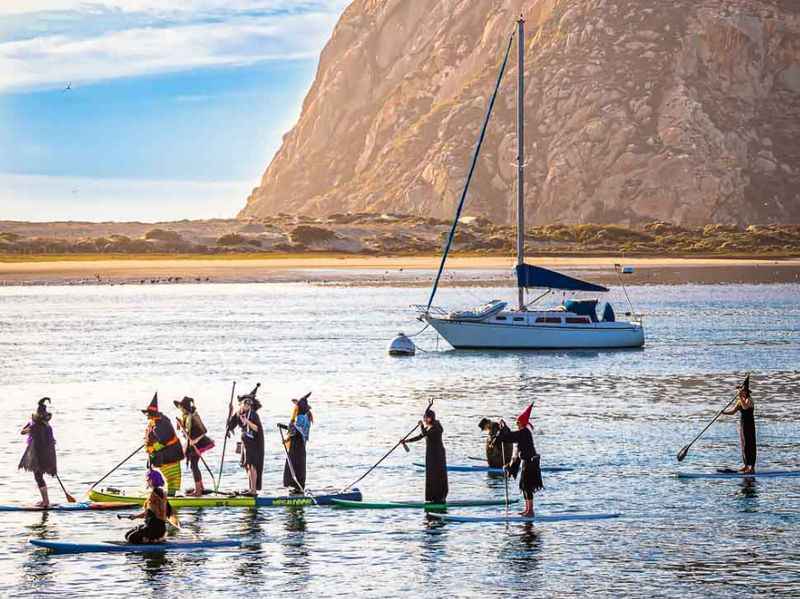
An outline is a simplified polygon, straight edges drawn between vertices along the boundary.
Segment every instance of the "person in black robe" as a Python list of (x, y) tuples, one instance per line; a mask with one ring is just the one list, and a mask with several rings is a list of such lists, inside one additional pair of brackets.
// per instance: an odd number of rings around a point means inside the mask
[(733, 407), (722, 412), (727, 415), (734, 415), (738, 412), (740, 415), (739, 430), (740, 442), (743, 464), (739, 472), (748, 473), (754, 473), (757, 454), (756, 427), (754, 417), (754, 405), (749, 386), (750, 375), (748, 374), (745, 378), (742, 384), (737, 387), (738, 391), (737, 400)]
[(436, 418), (434, 411), (429, 408), (425, 412), (423, 420), (420, 424), (421, 434), (405, 439), (403, 443), (410, 443), (418, 441), (424, 438), (426, 442), (426, 453), (425, 466), (426, 472), (425, 495), (425, 501), (438, 504), (445, 504), (449, 490), (445, 448), (443, 442), (443, 428), (441, 424)]
[(159, 411), (157, 393), (155, 393), (148, 407), (141, 412), (147, 416), (148, 422), (145, 430), (144, 441), (150, 466), (158, 469), (166, 480), (168, 496), (174, 496), (180, 491), (182, 478), (181, 463), (184, 457), (183, 447), (169, 418)]
[(186, 447), (185, 454), (186, 460), (190, 467), (195, 485), (194, 489), (186, 492), (187, 495), (200, 496), (204, 495), (204, 486), (202, 473), (199, 467), (199, 463), (202, 458), (202, 454), (210, 450), (215, 446), (214, 442), (207, 434), (207, 430), (196, 408), (194, 398), (185, 397), (180, 401), (173, 401), (174, 405), (181, 410), (181, 415), (176, 420), (178, 427), (184, 434), (186, 438)]
[(32, 414), (30, 422), (23, 427), (20, 434), (27, 435), (27, 446), (17, 468), (22, 469), (33, 473), (35, 481), (41, 495), (41, 501), (36, 503), (37, 507), (46, 508), (50, 506), (47, 486), (43, 475), (57, 476), (57, 465), (54, 436), (49, 422), (53, 416), (48, 412), (45, 404), (51, 401), (46, 397), (39, 400), (36, 412)]
[(536, 451), (533, 439), (532, 428), (530, 424), (531, 404), (517, 419), (518, 430), (512, 432), (502, 420), (495, 442), (510, 442), (516, 444), (517, 452), (510, 464), (507, 465), (508, 471), (515, 479), (519, 474), (519, 486), (525, 501), (525, 508), (519, 515), (526, 517), (534, 517), (534, 494), (543, 488), (540, 465), (540, 457)]
[(499, 423), (486, 418), (482, 418), (478, 425), (481, 430), (487, 433), (485, 451), (488, 466), (492, 468), (503, 468), (511, 457), (513, 452), (513, 443), (495, 443), (494, 439), (498, 434), (500, 427)]
[(291, 400), (295, 404), (289, 425), (279, 424), (278, 426), (288, 432), (288, 438), (284, 441), (287, 452), (287, 459), (284, 467), (283, 478), (283, 485), (291, 490), (292, 494), (300, 494), (305, 492), (306, 478), (306, 446), (309, 438), (311, 425), (313, 421), (313, 415), (307, 399), (310, 395), (310, 392), (301, 398)]
[(240, 453), (240, 465), (248, 472), (249, 495), (256, 496), (262, 487), (262, 480), (265, 448), (264, 439), (264, 430), (258, 412), (261, 406), (260, 402), (255, 397), (259, 384), (249, 394), (238, 397), (239, 409), (229, 420), (226, 434), (230, 434), (237, 427), (241, 427), (241, 446), (236, 448)]

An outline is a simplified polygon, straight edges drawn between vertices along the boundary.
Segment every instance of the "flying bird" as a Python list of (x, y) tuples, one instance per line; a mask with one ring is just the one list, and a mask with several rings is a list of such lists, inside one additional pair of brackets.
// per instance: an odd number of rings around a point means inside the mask
[(71, 90), (71, 82), (68, 82), (67, 86), (61, 91), (66, 92), (67, 92)]

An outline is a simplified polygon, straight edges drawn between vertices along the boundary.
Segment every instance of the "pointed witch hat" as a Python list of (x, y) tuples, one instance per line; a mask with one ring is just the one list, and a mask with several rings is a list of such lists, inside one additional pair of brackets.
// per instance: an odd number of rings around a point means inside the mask
[(520, 428), (525, 428), (530, 424), (531, 416), (533, 406), (533, 402), (517, 417), (516, 421)]
[(739, 384), (736, 389), (744, 391), (749, 397), (750, 393), (750, 372), (749, 374), (748, 372), (743, 381), (740, 385)]
[(159, 414), (158, 401), (157, 391), (153, 397), (148, 406), (145, 410), (141, 410), (143, 414), (150, 416)]

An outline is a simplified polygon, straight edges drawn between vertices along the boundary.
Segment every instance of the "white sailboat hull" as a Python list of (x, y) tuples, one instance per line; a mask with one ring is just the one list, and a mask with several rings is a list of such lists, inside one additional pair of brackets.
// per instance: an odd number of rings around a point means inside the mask
[(453, 320), (428, 316), (424, 318), (449, 344), (458, 349), (600, 349), (635, 348), (644, 346), (644, 329), (639, 322), (600, 322), (583, 325), (571, 325), (551, 326), (522, 323), (518, 324), (502, 324), (491, 322), (476, 322)]

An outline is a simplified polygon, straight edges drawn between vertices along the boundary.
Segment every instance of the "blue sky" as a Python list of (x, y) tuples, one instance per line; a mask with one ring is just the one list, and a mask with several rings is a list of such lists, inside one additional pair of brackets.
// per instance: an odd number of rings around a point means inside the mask
[(151, 220), (235, 216), (297, 116), (304, 96), (313, 78), (319, 53), (348, 0), (93, 0), (3, 0), (0, 4), (0, 219), (43, 220)]

